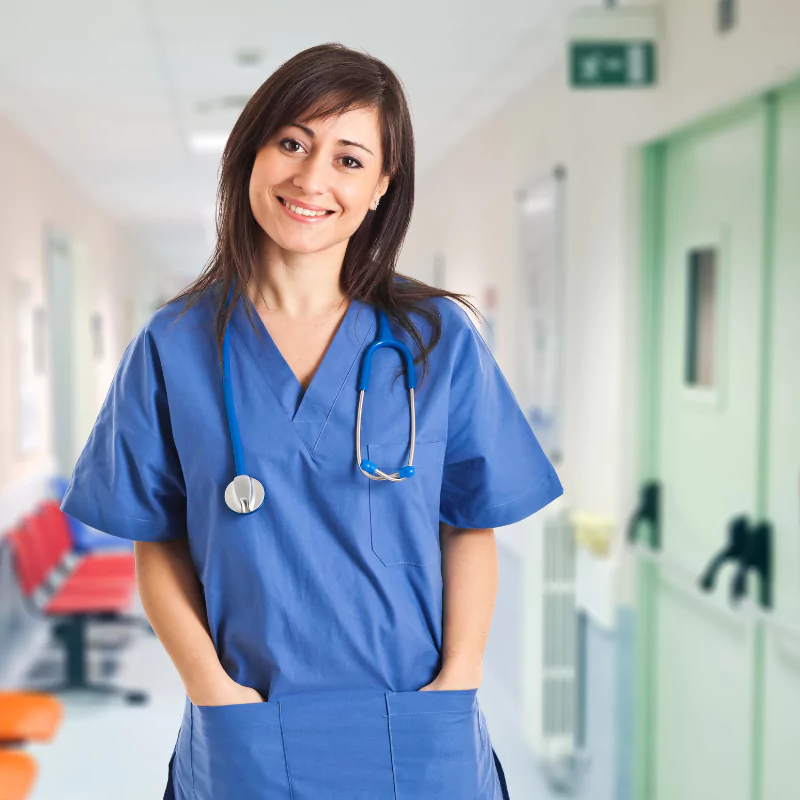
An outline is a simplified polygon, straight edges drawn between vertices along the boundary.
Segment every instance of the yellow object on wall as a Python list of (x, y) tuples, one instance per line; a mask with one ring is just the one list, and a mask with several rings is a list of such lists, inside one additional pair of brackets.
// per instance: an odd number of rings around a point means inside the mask
[(586, 549), (596, 557), (605, 559), (610, 554), (612, 537), (616, 522), (611, 518), (587, 512), (579, 512), (575, 511), (570, 517), (577, 545)]

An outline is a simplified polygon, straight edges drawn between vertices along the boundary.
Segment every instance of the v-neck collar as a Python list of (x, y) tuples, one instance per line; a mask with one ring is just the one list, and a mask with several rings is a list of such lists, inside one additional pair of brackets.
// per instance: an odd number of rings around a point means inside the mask
[[(360, 355), (371, 331), (375, 331), (375, 313), (372, 307), (357, 300), (352, 300), (305, 392), (249, 299), (243, 296), (236, 304), (230, 323), (254, 360), (265, 382), (308, 449), (313, 452), (320, 435), (347, 378), (360, 365)], [(255, 331), (247, 317), (245, 303), (250, 303)]]

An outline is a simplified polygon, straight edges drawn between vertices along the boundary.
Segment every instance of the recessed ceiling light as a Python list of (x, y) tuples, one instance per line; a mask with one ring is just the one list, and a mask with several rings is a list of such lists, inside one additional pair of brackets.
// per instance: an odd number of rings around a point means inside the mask
[(218, 152), (222, 152), (229, 136), (229, 131), (203, 131), (191, 133), (189, 137), (189, 144), (192, 150), (199, 153)]
[(539, 214), (550, 212), (554, 209), (553, 201), (550, 197), (544, 196), (539, 196), (532, 194), (523, 201), (522, 207), (523, 213), (529, 216), (535, 216)]

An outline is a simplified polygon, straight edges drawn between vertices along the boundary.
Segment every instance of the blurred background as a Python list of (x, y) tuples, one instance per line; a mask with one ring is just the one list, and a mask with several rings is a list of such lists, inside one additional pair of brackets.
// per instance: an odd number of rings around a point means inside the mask
[[(74, 523), (57, 508), (126, 344), (154, 310), (198, 275), (212, 249), (218, 160), (227, 134), (248, 97), (279, 64), (306, 47), (331, 40), (367, 50), (397, 71), (409, 94), (417, 144), (417, 198), (399, 271), (471, 296), (487, 317), (484, 335), (564, 483), (565, 495), (529, 520), (497, 530), (501, 581), (479, 694), (514, 800), (566, 797), (617, 800), (792, 800), (800, 796), (800, 350), (800, 4), (795, 0), (674, 0), (608, 3), (559, 0), (372, 3), (354, 0), (292, 4), (227, 0), (0, 0), (0, 702), (0, 800), (138, 800), (161, 797), (185, 699), (179, 677), (145, 620), (135, 589), (130, 544)], [(106, 576), (102, 592), (74, 592), (75, 581), (98, 572)]]

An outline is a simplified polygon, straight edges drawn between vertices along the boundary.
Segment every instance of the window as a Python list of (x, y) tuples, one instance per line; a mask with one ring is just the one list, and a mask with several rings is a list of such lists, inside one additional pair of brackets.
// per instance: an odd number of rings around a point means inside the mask
[(713, 387), (715, 378), (715, 365), (714, 361), (717, 293), (717, 251), (713, 248), (690, 250), (688, 262), (687, 332), (686, 349), (685, 380), (690, 386)]

